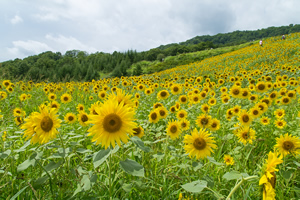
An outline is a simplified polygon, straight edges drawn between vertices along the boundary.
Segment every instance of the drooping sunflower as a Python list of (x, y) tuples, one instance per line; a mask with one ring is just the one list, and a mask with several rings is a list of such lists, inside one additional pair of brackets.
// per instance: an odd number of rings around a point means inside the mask
[(296, 136), (289, 135), (287, 132), (285, 135), (282, 135), (278, 138), (276, 138), (276, 145), (274, 146), (276, 150), (277, 150), (284, 156), (291, 154), (295, 155), (300, 154), (300, 138)]
[(238, 136), (239, 140), (239, 142), (242, 142), (245, 146), (248, 143), (252, 144), (254, 139), (256, 138), (255, 131), (256, 130), (254, 130), (248, 126), (244, 126), (246, 127), (242, 127), (238, 130), (236, 135)]
[(67, 103), (71, 102), (72, 100), (72, 96), (70, 94), (66, 93), (64, 93), (61, 97), (61, 102), (66, 104)]
[(138, 126), (138, 127), (133, 129), (133, 135), (138, 137), (141, 138), (144, 136), (144, 130), (142, 126)]
[(134, 117), (135, 113), (133, 109), (131, 109), (129, 105), (124, 105), (123, 101), (120, 103), (114, 99), (110, 99), (104, 103), (101, 107), (96, 107), (96, 110), (99, 115), (91, 115), (90, 118), (89, 123), (94, 125), (87, 131), (89, 132), (88, 136), (93, 136), (92, 142), (96, 142), (96, 145), (100, 144), (106, 149), (110, 146), (115, 147), (116, 143), (121, 147), (121, 141), (126, 144), (129, 138), (127, 134), (132, 135), (134, 134), (134, 128), (138, 127), (134, 121)]
[(232, 156), (227, 154), (225, 154), (223, 158), (224, 159), (224, 163), (227, 165), (233, 165), (234, 164), (234, 160)]
[(173, 121), (169, 121), (167, 127), (167, 131), (166, 135), (170, 136), (170, 138), (174, 140), (174, 139), (178, 138), (182, 130), (181, 131), (181, 127), (178, 121), (171, 120)]
[(215, 145), (214, 137), (210, 137), (211, 134), (207, 131), (204, 130), (206, 129), (200, 129), (199, 132), (196, 128), (192, 131), (191, 135), (185, 135), (184, 137), (184, 141), (183, 141), (185, 144), (184, 148), (186, 152), (190, 158), (196, 157), (196, 159), (205, 158), (213, 153), (213, 149), (216, 149), (217, 147), (216, 143)]
[(17, 126), (18, 124), (18, 126), (22, 124), (23, 124), (23, 117), (21, 116), (16, 116), (14, 119), (14, 120)]
[(67, 123), (72, 124), (76, 121), (76, 115), (73, 113), (70, 112), (66, 114), (64, 118), (64, 119)]

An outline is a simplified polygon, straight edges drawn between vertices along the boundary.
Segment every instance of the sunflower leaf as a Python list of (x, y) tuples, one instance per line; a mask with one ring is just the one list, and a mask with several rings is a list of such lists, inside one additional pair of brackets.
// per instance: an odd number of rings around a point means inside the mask
[(4, 159), (10, 155), (11, 154), (11, 150), (9, 149), (1, 153), (0, 154), (0, 159)]
[(223, 179), (224, 178), (228, 180), (231, 180), (238, 179), (242, 177), (242, 174), (240, 172), (236, 171), (230, 171), (232, 172), (228, 172), (223, 175)]
[(108, 157), (111, 153), (111, 149), (107, 149), (105, 150), (103, 149), (98, 152), (94, 154), (93, 160), (94, 168), (96, 168), (104, 162)]
[(135, 136), (131, 138), (131, 140), (136, 146), (142, 150), (147, 153), (151, 151), (150, 147), (145, 146), (144, 143), (139, 137)]
[(182, 185), (180, 186), (184, 189), (189, 192), (198, 193), (200, 193), (203, 189), (207, 187), (207, 181), (201, 180), (196, 180), (198, 181), (193, 181), (193, 182)]
[(126, 159), (125, 161), (121, 161), (119, 162), (121, 169), (123, 169), (125, 172), (134, 176), (144, 177), (144, 167), (135, 161), (130, 159)]

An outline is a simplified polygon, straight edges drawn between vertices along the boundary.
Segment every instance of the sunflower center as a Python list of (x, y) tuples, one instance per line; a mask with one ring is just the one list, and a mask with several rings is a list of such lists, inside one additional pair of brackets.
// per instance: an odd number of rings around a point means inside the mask
[(242, 116), (242, 118), (243, 122), (247, 123), (245, 122), (249, 122), (250, 119), (248, 115), (246, 115)]
[(178, 132), (176, 131), (178, 130), (176, 125), (172, 125), (170, 129), (170, 132), (174, 134), (174, 133)]
[(186, 100), (186, 97), (182, 97), (181, 100), (181, 102), (186, 102), (187, 98)]
[(161, 92), (161, 97), (166, 97), (167, 95), (168, 94), (164, 91)]
[(181, 125), (182, 128), (184, 128), (188, 125), (184, 122), (182, 122)]
[(175, 92), (179, 91), (179, 88), (178, 87), (174, 87), (173, 90)]
[(85, 114), (81, 116), (81, 121), (84, 122), (88, 121), (88, 118)]
[(73, 116), (69, 116), (68, 120), (71, 121), (75, 120), (74, 119), (74, 117)]
[(275, 92), (274, 94), (273, 92), (270, 96), (270, 98), (275, 98), (276, 96)]
[(254, 110), (253, 113), (254, 115), (258, 115), (259, 114), (258, 110)]
[(135, 135), (139, 135), (141, 133), (141, 129), (138, 127), (139, 128), (134, 128), (133, 131), (134, 131), (133, 134)]
[(235, 95), (239, 95), (240, 91), (238, 89), (234, 89), (236, 90), (233, 90), (233, 94)]
[(292, 150), (294, 147), (294, 146), (293, 142), (289, 141), (285, 141), (284, 143), (283, 141), (283, 148), (288, 151)]
[(69, 98), (67, 97), (62, 98), (65, 100), (63, 101), (68, 101)]
[(289, 98), (283, 98), (283, 102), (286, 103), (288, 103), (289, 102)]
[(242, 137), (243, 139), (247, 140), (249, 136), (248, 132), (244, 132), (243, 134), (242, 132)]
[(40, 125), (43, 131), (48, 132), (52, 129), (53, 125), (53, 120), (48, 116), (46, 116), (41, 120)]
[(203, 125), (207, 125), (209, 121), (207, 118), (202, 118), (201, 121), (202, 126)]
[(110, 133), (114, 133), (118, 131), (119, 131), (122, 126), (122, 121), (120, 117), (116, 114), (114, 113), (112, 113), (104, 117), (103, 124), (103, 126), (104, 130)]
[(212, 123), (211, 126), (212, 128), (216, 128), (217, 127), (217, 123)]
[(283, 124), (280, 120), (278, 123), (278, 126), (283, 126)]
[(201, 150), (205, 148), (206, 146), (206, 141), (202, 138), (196, 138), (193, 144), (193, 145), (197, 150)]
[(182, 113), (180, 113), (179, 116), (180, 118), (184, 118), (185, 115)]
[(166, 115), (166, 112), (164, 110), (160, 110), (159, 112), (161, 117), (162, 115), (162, 117)]
[(150, 116), (152, 120), (156, 120), (158, 116), (157, 117), (157, 113), (152, 113)]

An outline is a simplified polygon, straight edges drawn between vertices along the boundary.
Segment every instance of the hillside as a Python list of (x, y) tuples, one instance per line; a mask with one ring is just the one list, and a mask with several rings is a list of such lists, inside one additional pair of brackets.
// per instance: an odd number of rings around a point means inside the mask
[[(161, 45), (160, 47), (141, 52), (137, 52), (133, 50), (129, 50), (125, 52), (113, 52), (112, 54), (101, 52), (89, 54), (83, 51), (77, 50), (71, 50), (63, 54), (59, 52), (53, 52), (49, 51), (22, 59), (16, 59), (0, 63), (0, 67), (1, 79), (44, 81), (44, 80), (56, 82), (59, 81), (63, 82), (70, 81), (88, 81), (105, 77), (118, 77), (132, 75), (138, 75), (146, 73), (151, 73), (180, 65), (202, 60), (205, 58), (229, 51), (239, 48), (235, 46), (246, 42), (250, 44), (254, 40), (284, 34), (290, 34), (294, 32), (300, 32), (300, 25), (291, 25), (288, 26), (274, 27), (253, 31), (236, 31), (231, 33), (219, 34), (212, 36), (199, 36), (178, 44)], [(216, 49), (222, 47), (229, 47), (235, 45), (227, 50), (223, 49), (219, 51), (211, 51), (199, 53), (208, 49)]]

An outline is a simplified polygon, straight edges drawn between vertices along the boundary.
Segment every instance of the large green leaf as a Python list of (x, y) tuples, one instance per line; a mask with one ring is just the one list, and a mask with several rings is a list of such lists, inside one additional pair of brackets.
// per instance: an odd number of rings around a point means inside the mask
[(236, 171), (230, 171), (232, 172), (228, 172), (223, 175), (223, 179), (224, 178), (228, 180), (231, 180), (238, 179), (242, 177), (242, 174), (240, 172)]
[(198, 181), (193, 181), (193, 182), (182, 185), (180, 186), (184, 189), (189, 192), (198, 193), (200, 193), (203, 189), (207, 187), (207, 182), (203, 180), (196, 180)]
[(0, 159), (4, 159), (10, 155), (11, 154), (11, 150), (9, 149), (1, 153), (0, 154)]
[(24, 161), (24, 162), (19, 165), (18, 164), (17, 171), (19, 171), (17, 172), (22, 171), (28, 168), (29, 167), (34, 165), (36, 161), (35, 159), (30, 159), (32, 160), (28, 159)]
[(10, 200), (13, 200), (17, 198), (28, 186), (26, 186), (23, 188), (14, 195)]
[(94, 168), (96, 168), (104, 162), (108, 157), (111, 153), (111, 149), (109, 149), (103, 150), (105, 149), (101, 150), (95, 154), (94, 153), (93, 162)]
[(132, 174), (130, 175), (144, 177), (144, 167), (135, 161), (130, 159), (126, 159), (125, 161), (120, 161), (120, 163), (119, 163), (121, 168), (127, 173)]
[(150, 148), (144, 145), (144, 143), (139, 137), (135, 136), (131, 138), (131, 141), (139, 148), (145, 152), (150, 152), (151, 150)]

